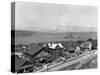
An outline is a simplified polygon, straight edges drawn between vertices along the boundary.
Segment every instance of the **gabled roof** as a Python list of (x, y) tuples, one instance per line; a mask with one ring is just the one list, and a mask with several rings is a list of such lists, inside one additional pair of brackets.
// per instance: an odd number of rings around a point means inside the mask
[(47, 43), (48, 47), (52, 49), (56, 49), (57, 47), (60, 48), (64, 48), (62, 44), (63, 43)]
[(41, 44), (35, 43), (30, 44), (27, 48), (28, 50), (27, 54), (28, 53), (30, 54), (33, 55), (39, 51), (43, 46), (43, 44), (39, 45)]
[(76, 48), (74, 47), (78, 46), (78, 44), (72, 41), (68, 41), (66, 42), (65, 42), (61, 45), (65, 46), (63, 47), (67, 49), (72, 48)]

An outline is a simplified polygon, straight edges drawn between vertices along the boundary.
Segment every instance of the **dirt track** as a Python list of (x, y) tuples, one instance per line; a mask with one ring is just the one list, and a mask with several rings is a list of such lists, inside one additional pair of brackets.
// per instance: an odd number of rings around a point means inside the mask
[[(90, 51), (92, 52), (88, 52), (81, 55), (77, 57), (72, 58), (66, 61), (67, 62), (62, 62), (58, 64), (53, 65), (48, 67), (48, 71), (57, 71), (67, 67), (71, 65), (79, 62), (80, 63), (79, 67), (84, 63), (88, 62), (88, 61), (97, 56), (97, 51)], [(41, 69), (43, 70), (39, 70), (38, 72), (45, 71), (47, 71), (47, 69)], [(78, 68), (78, 67), (77, 66), (77, 68)]]

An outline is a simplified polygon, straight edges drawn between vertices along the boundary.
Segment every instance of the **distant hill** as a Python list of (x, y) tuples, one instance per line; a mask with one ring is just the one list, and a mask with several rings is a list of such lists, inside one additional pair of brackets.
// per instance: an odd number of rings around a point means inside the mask
[[(38, 42), (43, 42), (58, 41), (64, 41), (73, 40), (77, 40), (81, 39), (82, 40), (90, 38), (97, 39), (97, 32), (62, 32), (58, 33), (44, 32), (30, 31), (16, 30), (15, 31), (15, 42), (16, 44), (23, 43), (21, 44), (25, 43), (23, 44), (29, 44), (35, 42), (35, 43)], [(11, 31), (14, 32), (14, 30)]]
[(37, 34), (37, 32), (33, 31), (25, 31), (19, 30), (15, 30), (15, 36), (18, 37), (31, 36), (35, 34)]

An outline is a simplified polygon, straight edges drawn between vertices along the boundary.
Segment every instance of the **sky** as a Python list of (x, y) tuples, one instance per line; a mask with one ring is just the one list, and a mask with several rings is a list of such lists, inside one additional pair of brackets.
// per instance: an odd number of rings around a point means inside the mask
[(62, 4), (58, 4), (42, 3), (38, 3), (22, 2), (16, 2), (15, 5), (15, 29), (18, 30), (23, 30), (34, 31), (51, 32), (80, 32), (97, 31), (98, 11), (97, 7), (95, 6), (86, 6), (74, 5)]

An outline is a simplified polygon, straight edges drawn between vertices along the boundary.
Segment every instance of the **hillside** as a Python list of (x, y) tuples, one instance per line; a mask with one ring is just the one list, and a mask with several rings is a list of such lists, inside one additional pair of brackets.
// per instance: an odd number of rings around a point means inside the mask
[(23, 44), (29, 44), (34, 42), (35, 43), (40, 42), (44, 42), (59, 41), (68, 41), (73, 40), (71, 41), (80, 40), (84, 40), (90, 38), (97, 39), (97, 33), (95, 32), (71, 32), (57, 33), (43, 32), (29, 31), (27, 31), (15, 30), (15, 44), (20, 44), (18, 43)]

